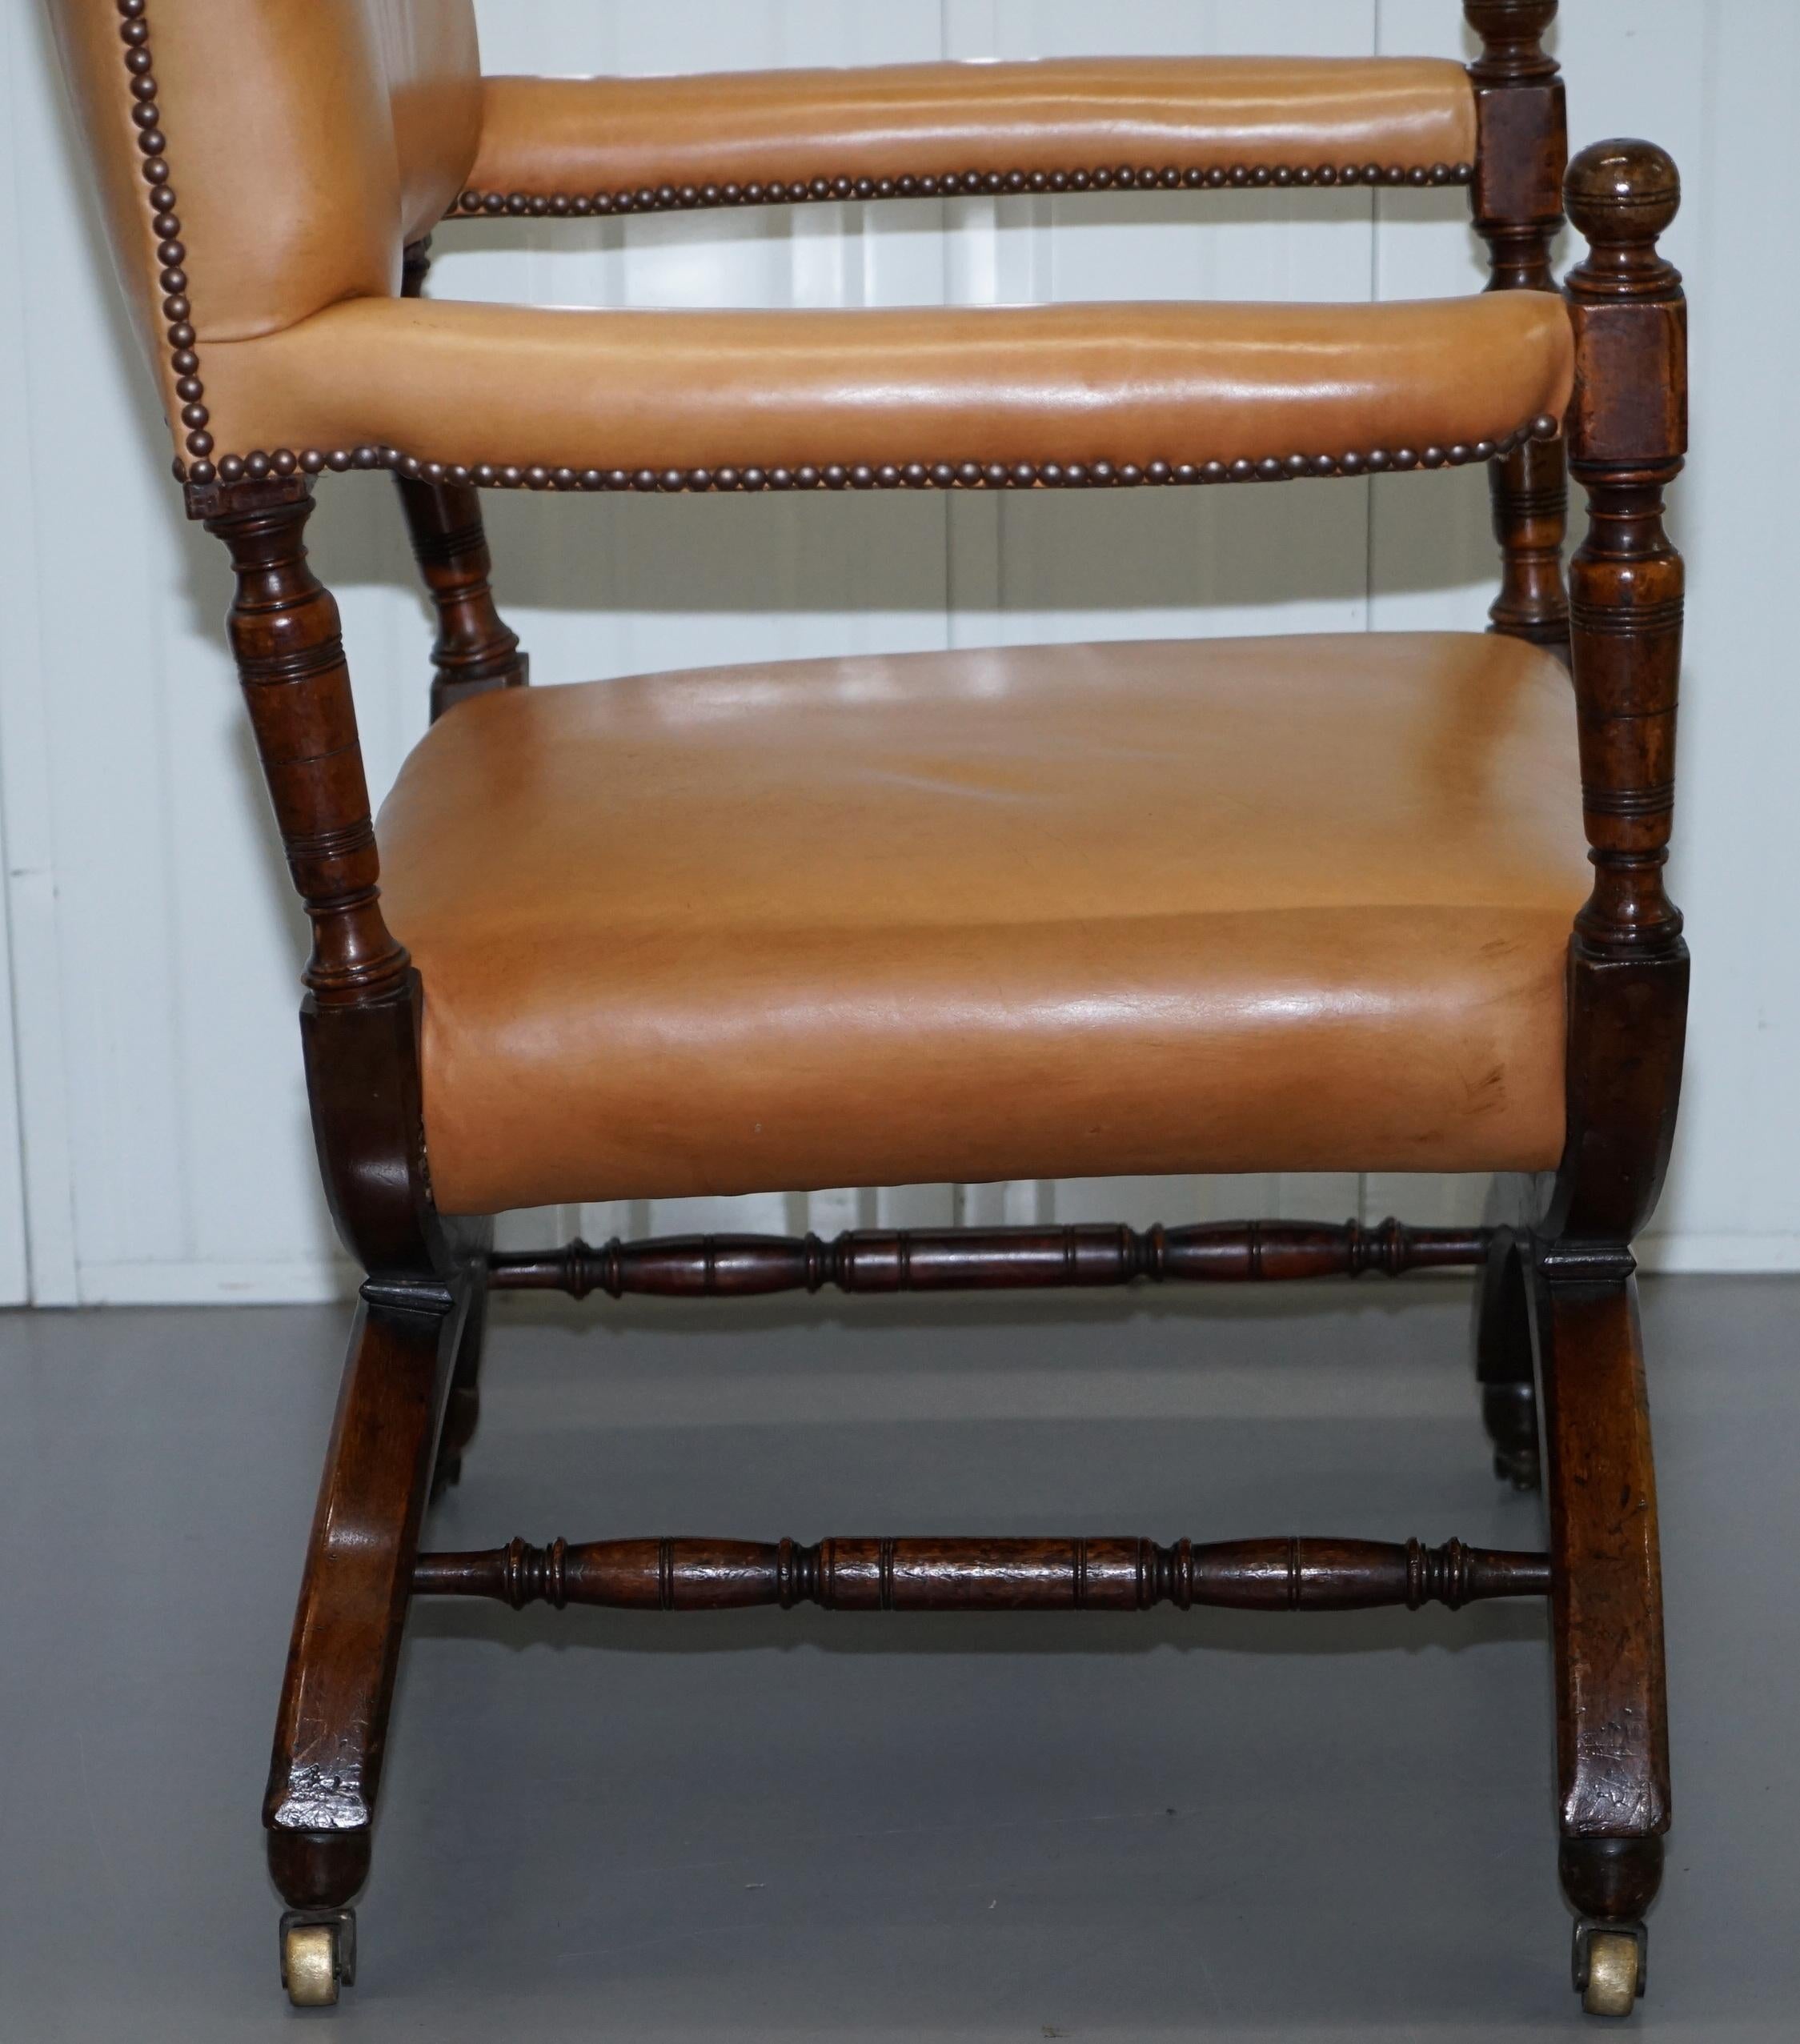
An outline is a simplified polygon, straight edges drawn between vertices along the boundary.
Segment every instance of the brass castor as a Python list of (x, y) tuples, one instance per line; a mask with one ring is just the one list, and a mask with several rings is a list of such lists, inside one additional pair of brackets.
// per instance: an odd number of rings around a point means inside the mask
[(1573, 1961), (1573, 1983), (1582, 1998), (1583, 2010), (1590, 2015), (1622, 2018), (1630, 2014), (1646, 1985), (1646, 1933), (1642, 1925), (1581, 1924), (1576, 1930)]
[(327, 1914), (289, 1911), (280, 1920), (281, 1980), (291, 2004), (296, 2007), (322, 2007), (336, 2005), (340, 1986), (354, 1984), (355, 1975), (355, 1925), (353, 1910)]

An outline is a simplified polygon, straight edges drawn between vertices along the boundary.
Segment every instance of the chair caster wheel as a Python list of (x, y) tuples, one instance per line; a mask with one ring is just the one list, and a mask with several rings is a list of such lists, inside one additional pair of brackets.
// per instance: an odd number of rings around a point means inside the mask
[(354, 1985), (355, 1975), (355, 1922), (353, 1910), (327, 1914), (289, 1911), (280, 1920), (281, 1980), (291, 2004), (296, 2007), (324, 2007), (336, 2005), (340, 1986)]
[(1573, 1958), (1573, 1985), (1582, 1996), (1583, 2010), (1587, 2014), (1622, 2018), (1631, 2014), (1636, 2001), (1645, 1992), (1647, 1935), (1643, 1925), (1604, 1925), (1584, 1923), (1576, 1927)]

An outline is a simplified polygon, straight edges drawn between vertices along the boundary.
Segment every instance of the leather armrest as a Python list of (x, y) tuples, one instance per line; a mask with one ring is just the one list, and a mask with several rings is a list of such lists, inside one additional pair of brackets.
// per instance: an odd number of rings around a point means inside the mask
[(1373, 457), (1462, 459), (1565, 409), (1573, 382), (1573, 334), (1561, 299), (1514, 291), (1461, 299), (1353, 306), (1153, 303), (849, 311), (613, 311), (369, 299), (344, 302), (276, 335), (209, 347), (206, 383), (222, 447), (337, 456), (384, 446), (447, 467), (587, 471), (587, 487), (704, 471), (892, 466), (924, 482), (937, 467), (1243, 463), (1357, 468)]
[(1061, 189), (1118, 182), (1447, 182), (1467, 176), (1477, 151), (1476, 101), (1467, 72), (1448, 59), (1094, 58), (736, 73), (649, 78), (487, 78), (480, 148), (460, 204), (463, 211), (547, 210), (612, 210), (645, 204), (814, 196), (888, 195), (941, 188)]

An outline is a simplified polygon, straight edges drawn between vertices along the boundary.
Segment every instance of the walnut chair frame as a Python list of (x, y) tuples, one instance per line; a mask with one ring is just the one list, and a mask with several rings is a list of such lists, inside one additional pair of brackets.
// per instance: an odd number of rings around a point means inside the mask
[[(1575, 1914), (1575, 1982), (1590, 2010), (1624, 2014), (1644, 1986), (1645, 1916), (1658, 1887), (1670, 1805), (1654, 1486), (1631, 1244), (1658, 1198), (1677, 1108), (1689, 973), (1680, 918), (1662, 885), (1672, 812), (1683, 567), (1662, 526), (1663, 495), (1686, 451), (1684, 307), (1679, 279), (1656, 248), (1679, 202), (1674, 166), (1648, 142), (1602, 143), (1567, 168), (1566, 208), (1591, 247), (1565, 287), (1578, 363), (1571, 409), (1483, 445), (1237, 463), (629, 471), (449, 467), (383, 446), (220, 453), (210, 431), (170, 167), (179, 149), (158, 124), (149, 0), (114, 0), (154, 229), (186, 452), (176, 466), (189, 511), (227, 547), (237, 579), (230, 635), (292, 877), (314, 928), (301, 1024), (317, 1148), (336, 1226), (365, 1274), (293, 1629), (265, 1810), (271, 1871), (283, 1898), (283, 1974), (296, 2002), (329, 2002), (355, 1972), (354, 1901), (365, 1879), (403, 1628), (412, 1597), (451, 1595), (676, 1611), (752, 1605), (930, 1611), (1142, 1609), (1158, 1602), (1301, 1610), (1547, 1595), (1553, 1644), (1561, 1879)], [(438, 621), (432, 715), (527, 680), (527, 658), (494, 605), (479, 490), (1137, 487), (1429, 467), (1488, 460), (1505, 577), (1492, 623), (1572, 661), (1593, 887), (1569, 942), (1566, 1145), (1561, 1165), (1507, 1227), (1466, 1231), (1285, 1224), (849, 1232), (835, 1240), (716, 1236), (495, 1255), (489, 1224), (439, 1215), (425, 1156), (419, 1041), (426, 988), (387, 924), (336, 607), (307, 567), (303, 537), (319, 474), (390, 469)], [(833, 1285), (854, 1292), (1281, 1280), (1451, 1266), (1480, 1271), (1477, 1371), (1499, 1473), (1546, 1497), (1546, 1553), (1284, 1538), (1200, 1546), (1127, 1539), (828, 1539), (812, 1546), (672, 1538), (428, 1554), (420, 1535), (435, 1488), (455, 1481), (476, 1427), (486, 1301), (495, 1289), (728, 1297)], [(1468, 184), (1497, 289), (1553, 290), (1549, 255), (1565, 205), (1564, 89), (1542, 42), (1556, 0), (1465, 0), (1483, 53), (1473, 66), (1480, 145), (1472, 164), (967, 170), (741, 185), (668, 180), (591, 194), (468, 189), (451, 219), (953, 193), (1338, 182)], [(1565, 457), (1589, 497), (1590, 524), (1564, 593)], [(405, 291), (422, 291), (430, 258), (423, 241), (408, 249)]]

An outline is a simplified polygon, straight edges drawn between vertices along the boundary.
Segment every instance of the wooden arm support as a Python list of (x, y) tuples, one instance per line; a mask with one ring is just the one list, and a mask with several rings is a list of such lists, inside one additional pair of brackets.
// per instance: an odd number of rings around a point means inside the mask
[[(496, 688), (527, 686), (530, 665), (519, 639), (499, 615), (491, 586), (492, 565), (479, 492), (471, 485), (395, 471), (395, 479), (415, 557), (437, 614), (439, 629), (432, 654), (435, 671), (431, 701), (432, 721), (459, 702)], [(402, 294), (407, 298), (421, 298), (430, 267), (431, 239), (429, 236), (405, 250)]]
[(1675, 798), (1675, 735), (1682, 655), (1684, 568), (1663, 525), (1663, 491), (1680, 471), (1687, 446), (1686, 316), (1681, 277), (1656, 245), (1679, 208), (1679, 175), (1667, 154), (1648, 142), (1626, 139), (1595, 144), (1575, 158), (1567, 179), (1568, 210), (1591, 248), (1565, 286), (1577, 344), (1577, 380), (1567, 427), (1571, 471), (1588, 492), (1590, 523), (1572, 569), (1572, 640), (1586, 830), (1595, 876), (1592, 894), (1578, 916), (1571, 955), (1568, 1140), (1545, 1235), (1622, 1248), (1647, 1222), (1660, 1192), (1672, 1141), (1685, 1036), (1689, 965), (1681, 916), (1663, 885)]
[[(1483, 53), (1469, 69), (1476, 94), (1479, 150), (1472, 198), (1475, 226), (1490, 248), (1492, 290), (1553, 291), (1551, 248), (1563, 221), (1562, 182), (1567, 160), (1566, 96), (1557, 62), (1541, 43), (1557, 12), (1557, 0), (1464, 0), (1465, 17), (1482, 40)], [(1568, 494), (1565, 454), (1561, 442), (1531, 441), (1494, 463), (1489, 472), (1495, 533), (1503, 551), (1502, 590), (1490, 611), (1493, 629), (1569, 656), (1569, 609), (1562, 563)]]
[(848, 1231), (832, 1239), (720, 1234), (611, 1242), (598, 1248), (577, 1239), (559, 1250), (496, 1254), (488, 1260), (493, 1289), (560, 1291), (580, 1299), (595, 1291), (666, 1297), (741, 1297), (833, 1286), (847, 1293), (1120, 1286), (1133, 1281), (1253, 1282), (1470, 1266), (1486, 1254), (1487, 1230), (1408, 1228), (1391, 1217), (1374, 1228), (1258, 1220), (1139, 1231), (1118, 1225), (914, 1231)]
[(676, 1612), (809, 1603), (844, 1611), (1141, 1610), (1163, 1603), (1259, 1610), (1337, 1610), (1441, 1603), (1451, 1608), (1493, 1597), (1549, 1594), (1551, 1568), (1545, 1555), (1469, 1548), (1454, 1539), (1437, 1548), (1349, 1540), (1261, 1539), (1199, 1545), (1185, 1539), (1167, 1548), (1141, 1538), (828, 1539), (814, 1545), (688, 1539), (635, 1539), (535, 1549), (521, 1540), (488, 1553), (421, 1554), (412, 1572), (414, 1596), (482, 1596), (519, 1608), (534, 1602)]

